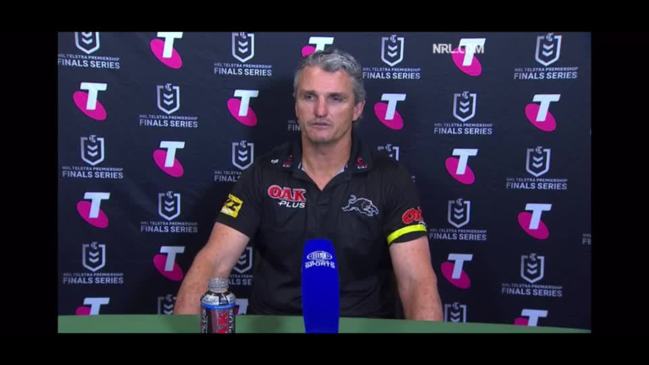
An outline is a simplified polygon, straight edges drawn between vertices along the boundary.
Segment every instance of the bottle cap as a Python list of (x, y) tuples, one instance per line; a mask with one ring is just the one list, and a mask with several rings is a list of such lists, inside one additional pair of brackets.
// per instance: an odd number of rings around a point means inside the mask
[(208, 285), (208, 289), (212, 291), (219, 292), (223, 292), (227, 291), (228, 287), (228, 278), (219, 277), (215, 277), (210, 279)]

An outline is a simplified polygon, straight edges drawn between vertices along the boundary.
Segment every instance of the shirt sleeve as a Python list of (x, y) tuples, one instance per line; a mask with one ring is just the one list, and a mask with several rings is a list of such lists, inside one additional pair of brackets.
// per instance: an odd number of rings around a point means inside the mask
[(259, 225), (261, 212), (261, 196), (258, 191), (261, 185), (261, 166), (253, 165), (252, 167), (244, 171), (227, 196), (216, 219), (216, 222), (222, 223), (246, 235), (252, 239), (257, 231)]
[(385, 191), (386, 203), (385, 208), (384, 233), (388, 246), (395, 243), (406, 242), (427, 235), (427, 228), (424, 219), (416, 186), (413, 182), (407, 169), (398, 163), (385, 178), (386, 184)]

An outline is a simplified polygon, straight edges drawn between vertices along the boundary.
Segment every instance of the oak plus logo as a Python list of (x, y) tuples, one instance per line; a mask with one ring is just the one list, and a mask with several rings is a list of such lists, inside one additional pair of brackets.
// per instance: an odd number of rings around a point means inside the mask
[(181, 56), (174, 46), (176, 40), (182, 39), (183, 35), (183, 32), (157, 32), (156, 37), (158, 37), (150, 41), (150, 48), (155, 57), (164, 65), (173, 69), (178, 69), (182, 67), (183, 63)]
[(465, 185), (470, 185), (474, 183), (476, 178), (474, 172), (468, 164), (469, 157), (470, 158), (478, 155), (478, 149), (468, 148), (454, 148), (452, 151), (452, 156), (458, 156), (456, 157), (448, 157), (445, 161), (445, 166), (447, 173), (457, 181)]
[(176, 114), (181, 108), (181, 86), (166, 82), (155, 86), (155, 92), (150, 100), (155, 102), (149, 103), (151, 113), (140, 113), (138, 116), (138, 123), (139, 127), (183, 128), (198, 128), (199, 124), (198, 117), (194, 115)]
[[(110, 179), (119, 180), (124, 178), (123, 167), (111, 167), (103, 166), (106, 159), (106, 147), (105, 138), (95, 135), (85, 136), (80, 138), (80, 153), (78, 163), (73, 165), (69, 164), (61, 164), (61, 177), (73, 179)], [(81, 164), (82, 161), (85, 165)]]
[(188, 233), (193, 234), (198, 233), (198, 224), (194, 221), (181, 221), (176, 219), (181, 215), (182, 209), (182, 194), (170, 190), (163, 192), (157, 194), (157, 213), (158, 217), (164, 220), (160, 220), (140, 221), (140, 231), (147, 233)]
[(533, 97), (533, 103), (530, 103), (525, 106), (524, 112), (527, 119), (534, 127), (544, 132), (553, 132), (557, 126), (557, 121), (554, 115), (549, 111), (551, 103), (560, 101), (561, 94), (535, 94)]
[(520, 226), (529, 236), (539, 240), (546, 240), (549, 236), (550, 232), (546, 224), (541, 219), (543, 212), (549, 212), (552, 208), (552, 204), (542, 203), (527, 203), (525, 206), (525, 211), (518, 214), (517, 219)]
[(452, 304), (444, 304), (444, 322), (461, 323), (467, 323), (467, 304), (461, 304), (457, 302), (453, 302)]
[(474, 254), (453, 253), (448, 254), (448, 261), (441, 263), (441, 271), (444, 278), (455, 287), (462, 289), (469, 289), (471, 286), (471, 281), (467, 272), (463, 270), (465, 263), (472, 261)]
[(388, 144), (382, 145), (377, 146), (377, 151), (381, 152), (385, 152), (388, 156), (390, 158), (396, 161), (399, 161), (400, 153), (400, 146), (389, 143)]
[(248, 127), (252, 127), (256, 126), (258, 121), (257, 116), (250, 104), (251, 99), (259, 97), (259, 90), (253, 90), (235, 89), (233, 95), (234, 97), (227, 100), (227, 108), (231, 115), (240, 123)]
[(245, 140), (240, 141), (232, 143), (232, 164), (241, 170), (244, 170), (251, 166), (254, 162), (254, 143), (248, 142)]
[(184, 168), (180, 161), (176, 157), (177, 151), (185, 148), (185, 141), (161, 141), (159, 145), (160, 149), (153, 150), (153, 159), (157, 167), (168, 175), (176, 178), (184, 176)]
[(302, 47), (301, 52), (303, 58), (308, 56), (318, 51), (322, 51), (326, 49), (326, 46), (334, 44), (334, 37), (324, 36), (310, 36), (308, 40), (308, 44)]
[(75, 315), (80, 316), (99, 315), (101, 310), (102, 306), (110, 304), (110, 297), (85, 297), (83, 301), (83, 305), (76, 308)]
[(376, 43), (378, 57), (377, 57), (374, 65), (369, 65), (362, 68), (362, 78), (368, 80), (417, 80), (421, 79), (421, 67), (415, 66), (405, 66), (401, 64), (406, 60), (406, 38), (393, 33), (392, 35), (380, 37)]
[(277, 200), (277, 205), (281, 207), (288, 208), (293, 208), (304, 209), (307, 200), (306, 195), (306, 189), (300, 188), (295, 188), (277, 185), (273, 184), (268, 187), (266, 192), (267, 196), (272, 199)]
[[(501, 295), (506, 296), (537, 297), (542, 297), (559, 298), (563, 297), (563, 286), (556, 284), (547, 284), (545, 279), (546, 275), (546, 256), (535, 253), (521, 255), (520, 260), (517, 264), (519, 268), (517, 280), (513, 281), (501, 283)], [(504, 270), (512, 276), (517, 272), (513, 269), (517, 267), (514, 262), (508, 266), (512, 270)]]
[[(529, 62), (527, 65), (515, 67), (513, 77), (514, 80), (530, 80), (535, 81), (566, 80), (577, 79), (579, 75), (579, 66), (561, 64), (561, 52), (564, 45), (564, 36), (553, 33), (548, 33), (535, 36), (527, 36), (529, 47), (525, 47), (530, 50), (529, 56)], [(572, 43), (575, 44), (589, 42), (586, 38), (590, 35), (575, 33), (569, 36), (577, 41)], [(584, 39), (577, 39), (582, 36)]]
[(456, 67), (465, 74), (474, 77), (481, 76), (483, 68), (477, 56), (478, 53), (483, 53), (486, 40), (486, 38), (462, 38), (459, 42), (459, 46), (451, 51), (451, 58)]
[(153, 259), (154, 266), (161, 275), (171, 281), (178, 282), (183, 281), (184, 273), (180, 265), (176, 261), (177, 255), (184, 253), (185, 249), (185, 246), (160, 246), (160, 254), (156, 254)]
[(375, 115), (382, 124), (392, 130), (401, 130), (404, 126), (404, 120), (400, 113), (397, 110), (397, 103), (406, 100), (406, 93), (384, 93), (380, 95), (382, 101), (387, 101), (387, 103), (377, 102), (374, 106), (374, 111)]
[(244, 249), (244, 250), (239, 258), (235, 264), (229, 278), (229, 282), (230, 286), (249, 287), (252, 285), (253, 275), (254, 258), (253, 253), (253, 248), (249, 246)]
[(173, 315), (176, 300), (176, 296), (170, 294), (165, 295), (157, 297), (157, 315)]
[(108, 262), (107, 248), (106, 244), (94, 241), (82, 244), (80, 248), (80, 256), (75, 256), (81, 260), (76, 260), (66, 259), (59, 265), (63, 268), (74, 266), (76, 269), (72, 271), (64, 269), (62, 273), (62, 285), (124, 285), (124, 272), (110, 272), (106, 270)]
[[(547, 176), (551, 170), (551, 166), (552, 159), (556, 157), (552, 155), (552, 149), (541, 146), (526, 148), (524, 158), (520, 159), (521, 163), (520, 165), (522, 168), (524, 159), (524, 171), (521, 167), (521, 175), (513, 177), (507, 176), (505, 182), (505, 188), (509, 190), (542, 190), (563, 191), (568, 190), (568, 179), (564, 178)], [(527, 176), (521, 176), (526, 172)], [(523, 153), (519, 156), (523, 157)]]
[(460, 198), (448, 201), (447, 210), (447, 223), (452, 227), (431, 227), (429, 231), (429, 238), (431, 241), (435, 240), (452, 241), (464, 241), (487, 242), (487, 230), (478, 228), (466, 227), (471, 221), (471, 214), (472, 206), (471, 201)]
[(478, 109), (478, 94), (467, 91), (452, 94), (452, 106), (448, 109), (452, 111), (452, 119), (449, 114), (449, 121), (434, 122), (433, 133), (441, 135), (490, 135), (494, 134), (493, 123), (475, 119)]
[(104, 121), (107, 117), (107, 112), (105, 107), (98, 99), (100, 92), (106, 91), (108, 88), (108, 83), (86, 82), (80, 82), (80, 91), (75, 91), (73, 94), (73, 101), (76, 107), (85, 115), (97, 121)]
[(59, 50), (65, 52), (66, 48), (68, 53), (58, 53), (58, 66), (83, 68), (102, 69), (110, 69), (115, 70), (120, 69), (120, 58), (111, 56), (98, 55), (101, 48), (101, 42), (102, 36), (100, 32), (74, 32), (74, 34), (68, 33), (59, 33)]
[(238, 32), (234, 32), (230, 34), (231, 42), (231, 52), (232, 58), (238, 62), (219, 60), (214, 62), (213, 72), (216, 76), (223, 77), (272, 77), (272, 64), (253, 64), (247, 62), (255, 58), (255, 43), (256, 37), (254, 33)]
[(538, 309), (528, 309), (526, 308), (521, 311), (521, 317), (515, 318), (514, 323), (515, 325), (535, 327), (538, 326), (540, 318), (548, 318), (548, 310)]
[(98, 228), (108, 228), (109, 220), (105, 212), (101, 208), (102, 201), (110, 199), (110, 192), (85, 192), (83, 198), (84, 200), (77, 202), (76, 209), (79, 215), (89, 224)]

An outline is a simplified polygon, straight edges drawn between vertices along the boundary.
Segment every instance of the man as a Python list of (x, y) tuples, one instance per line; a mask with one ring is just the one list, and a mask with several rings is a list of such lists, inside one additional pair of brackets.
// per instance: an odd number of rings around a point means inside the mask
[(340, 316), (377, 317), (394, 318), (397, 301), (394, 278), (406, 319), (442, 320), (441, 305), (431, 261), (427, 233), (415, 187), (407, 171), (395, 161), (372, 152), (362, 144), (353, 127), (354, 121), (360, 118), (365, 104), (361, 67), (351, 55), (334, 49), (314, 53), (301, 62), (296, 72), (294, 82), (295, 111), (301, 132), (299, 140), (279, 147), (258, 159), (256, 164), (243, 173), (220, 212), (207, 243), (197, 255), (179, 291), (175, 308), (175, 314), (195, 314), (200, 312), (199, 298), (205, 291), (210, 277), (227, 277), (251, 238), (255, 237), (257, 262), (248, 312), (258, 314), (301, 315), (301, 261), (305, 241), (311, 238), (330, 238), (335, 246), (340, 278)]

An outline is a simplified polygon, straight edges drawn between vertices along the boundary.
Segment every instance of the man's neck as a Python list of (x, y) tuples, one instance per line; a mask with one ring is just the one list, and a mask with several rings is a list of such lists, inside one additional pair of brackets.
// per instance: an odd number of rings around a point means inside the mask
[(348, 137), (340, 139), (337, 143), (327, 144), (320, 144), (314, 145), (302, 138), (302, 165), (305, 172), (314, 180), (329, 180), (342, 170), (350, 158), (352, 143), (351, 132)]

